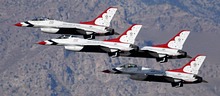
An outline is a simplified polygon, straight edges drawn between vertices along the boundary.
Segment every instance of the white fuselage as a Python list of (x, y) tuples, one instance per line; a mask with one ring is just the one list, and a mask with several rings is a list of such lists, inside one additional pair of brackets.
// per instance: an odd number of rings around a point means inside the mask
[[(174, 80), (174, 82), (181, 82), (179, 81), (183, 80), (187, 82), (193, 82), (197, 80), (194, 76), (194, 74), (187, 73), (177, 72), (168, 71), (156, 70), (149, 68), (142, 67), (140, 68), (135, 68), (121, 69), (120, 67), (116, 67), (116, 69), (122, 72), (122, 74), (128, 74), (132, 75), (139, 74), (145, 74), (146, 76), (146, 78), (149, 74), (151, 76), (164, 77), (164, 76), (169, 78), (173, 78)], [(147, 79), (145, 78), (141, 78), (144, 80)]]
[(144, 51), (145, 50), (154, 52), (159, 54), (159, 57), (164, 57), (166, 55), (176, 56), (181, 55), (178, 51), (178, 49), (167, 48), (155, 47), (149, 46), (145, 46), (142, 48), (140, 49)]
[[(26, 21), (34, 26), (31, 27), (40, 28), (41, 28), (42, 31), (49, 33), (56, 33), (59, 29), (60, 28), (75, 28), (84, 30), (88, 32), (90, 32), (105, 33), (109, 31), (105, 30), (106, 27), (105, 26), (93, 25), (85, 24), (71, 23), (55, 20), (45, 20), (43, 21)], [(22, 26), (27, 26), (30, 25), (24, 22), (21, 22)], [(49, 30), (54, 30), (52, 31), (47, 31)], [(47, 29), (47, 28), (51, 28), (52, 29)]]
[(131, 44), (126, 43), (112, 42), (104, 41), (90, 40), (84, 39), (73, 37), (66, 39), (50, 39), (54, 42), (52, 42), (49, 40), (45, 41), (46, 43), (46, 45), (54, 45), (51, 43), (56, 42), (57, 44), (55, 45), (66, 46), (64, 47), (68, 46), (66, 47), (71, 46), (69, 47), (74, 46), (78, 46), (82, 48), (84, 47), (82, 46), (98, 46), (102, 47), (109, 48), (111, 52), (114, 52), (119, 50), (122, 51), (129, 51), (133, 49), (133, 48), (130, 47)]
[(165, 76), (174, 78), (174, 81), (176, 78), (177, 81), (176, 82), (179, 80), (177, 79), (182, 80), (189, 82), (193, 82), (197, 80), (194, 76), (194, 74), (186, 73), (179, 72), (165, 71), (166, 75)]

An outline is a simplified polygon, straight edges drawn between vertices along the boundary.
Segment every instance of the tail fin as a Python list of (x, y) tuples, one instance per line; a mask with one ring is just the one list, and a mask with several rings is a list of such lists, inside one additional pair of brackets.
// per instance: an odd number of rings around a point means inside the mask
[(195, 57), (185, 65), (181, 68), (179, 69), (169, 70), (167, 71), (181, 72), (187, 73), (198, 74), (198, 72), (206, 57), (207, 56), (202, 55), (198, 55)]
[(80, 22), (80, 24), (86, 24), (95, 25), (99, 25), (109, 27), (110, 25), (110, 23), (117, 10), (117, 8), (115, 7), (110, 7), (107, 9), (97, 17), (93, 20), (92, 21), (84, 22)]
[(165, 44), (155, 45), (153, 46), (156, 47), (160, 47), (169, 48), (180, 49), (180, 51), (183, 47), (183, 43), (184, 44), (187, 38), (190, 33), (191, 32), (187, 30), (183, 30), (181, 31), (166, 43)]
[(134, 44), (136, 38), (142, 26), (143, 25), (134, 24), (130, 27), (123, 33), (118, 37), (114, 39), (106, 40), (103, 41), (116, 42), (120, 42)]

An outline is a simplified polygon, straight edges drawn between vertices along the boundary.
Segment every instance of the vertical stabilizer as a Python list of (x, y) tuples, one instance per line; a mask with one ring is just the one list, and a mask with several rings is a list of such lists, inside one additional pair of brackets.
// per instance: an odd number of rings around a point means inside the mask
[(191, 32), (187, 30), (183, 30), (181, 31), (166, 43), (165, 44), (155, 45), (153, 46), (156, 47), (171, 48), (176, 49), (180, 49), (181, 50), (182, 49), (185, 42), (187, 38), (190, 33)]
[(97, 25), (109, 27), (110, 25), (110, 23), (117, 10), (117, 8), (115, 7), (110, 7), (107, 9), (97, 17), (93, 20), (92, 21), (84, 22), (80, 22), (80, 24), (84, 24)]
[(130, 27), (123, 33), (118, 37), (114, 39), (106, 40), (104, 41), (115, 42), (120, 42), (134, 44), (136, 38), (142, 26), (143, 25), (134, 24)]
[(202, 55), (198, 55), (191, 60), (185, 65), (181, 68), (179, 69), (169, 70), (167, 71), (181, 72), (187, 73), (198, 74), (200, 68), (204, 61), (206, 57), (207, 56)]

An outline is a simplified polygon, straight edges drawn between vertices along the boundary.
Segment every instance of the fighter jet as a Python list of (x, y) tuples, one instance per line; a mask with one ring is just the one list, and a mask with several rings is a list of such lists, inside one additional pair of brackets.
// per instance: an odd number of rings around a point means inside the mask
[(129, 28), (122, 34), (117, 38), (101, 41), (96, 40), (92, 40), (84, 39), (72, 36), (62, 36), (56, 39), (47, 40), (39, 42), (38, 43), (38, 44), (45, 45), (55, 45), (64, 46), (65, 49), (80, 52), (93, 52), (104, 53), (108, 53), (109, 56), (113, 57), (117, 57), (119, 54), (120, 53), (124, 52), (131, 53), (135, 51), (139, 50), (138, 46), (134, 45), (135, 39), (137, 36), (142, 26), (143, 25), (134, 24)]
[(183, 45), (185, 42), (187, 38), (190, 33), (190, 31), (184, 30), (183, 30), (180, 32), (166, 43), (164, 44), (155, 45), (151, 46), (145, 46), (139, 49), (141, 50), (137, 51), (135, 52), (137, 53), (127, 54), (128, 55), (124, 54), (120, 54), (120, 56), (131, 57), (135, 57), (152, 58), (156, 58), (156, 61), (162, 63), (167, 62), (169, 58), (170, 59), (175, 59), (186, 58), (190, 58), (192, 57), (186, 54), (188, 53), (182, 50), (183, 46)]
[(199, 76), (198, 75), (199, 70), (206, 57), (207, 56), (202, 55), (198, 55), (181, 68), (177, 69), (169, 70), (165, 71), (161, 70), (157, 70), (140, 66), (133, 64), (124, 65), (119, 67), (114, 68), (110, 70), (105, 70), (101, 72), (107, 73), (118, 74), (125, 74), (129, 75), (129, 78), (133, 80), (145, 81), (160, 82), (167, 83), (171, 83), (172, 87), (183, 87), (183, 84), (193, 84), (200, 83), (202, 82), (207, 83), (207, 81), (203, 80), (203, 78)]
[(107, 9), (92, 21), (76, 23), (70, 23), (57, 20), (55, 20), (48, 18), (38, 18), (31, 20), (15, 24), (15, 26), (23, 27), (27, 27), (40, 28), (43, 32), (55, 34), (67, 34), (78, 35), (82, 35), (87, 39), (95, 39), (95, 36), (101, 36), (116, 35), (120, 35), (116, 32), (115, 32), (113, 28), (110, 28), (110, 23), (117, 10), (118, 9), (114, 7), (110, 7)]

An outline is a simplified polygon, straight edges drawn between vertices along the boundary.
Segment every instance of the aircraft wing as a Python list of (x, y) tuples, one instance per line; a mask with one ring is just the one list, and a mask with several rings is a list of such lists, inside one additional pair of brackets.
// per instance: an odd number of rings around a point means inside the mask
[(98, 45), (88, 45), (84, 46), (84, 47), (82, 51), (87, 52), (110, 52), (110, 48)]
[(81, 35), (86, 34), (86, 31), (82, 29), (78, 28), (66, 28), (61, 27), (57, 28), (41, 28), (41, 31), (50, 33), (63, 34), (68, 34)]
[[(65, 49), (71, 50), (72, 48), (72, 51), (76, 51), (87, 52), (92, 52), (103, 53), (114, 52), (115, 52), (119, 49), (112, 49), (108, 47), (97, 45), (86, 45), (84, 46), (78, 45), (74, 46), (65, 46)], [(75, 48), (80, 48), (80, 50), (75, 50)]]

